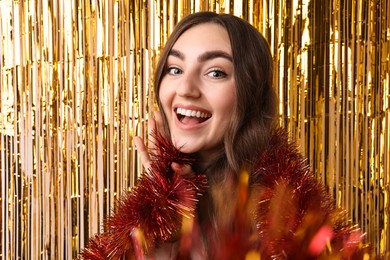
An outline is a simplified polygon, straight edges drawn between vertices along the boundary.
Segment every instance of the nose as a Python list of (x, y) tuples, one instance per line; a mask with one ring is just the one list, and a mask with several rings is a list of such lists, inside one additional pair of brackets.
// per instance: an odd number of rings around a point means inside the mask
[(182, 96), (180, 97), (195, 98), (199, 98), (201, 94), (201, 92), (199, 88), (199, 81), (194, 73), (185, 73), (187, 74), (183, 74), (182, 80), (180, 82), (176, 90), (177, 95)]

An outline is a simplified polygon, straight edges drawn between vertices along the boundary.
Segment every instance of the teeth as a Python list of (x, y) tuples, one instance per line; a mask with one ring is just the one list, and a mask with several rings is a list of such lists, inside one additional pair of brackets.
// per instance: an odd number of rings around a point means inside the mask
[(207, 113), (202, 112), (193, 110), (189, 110), (182, 108), (177, 108), (177, 109), (176, 113), (182, 115), (189, 117), (206, 118), (211, 117), (211, 115)]

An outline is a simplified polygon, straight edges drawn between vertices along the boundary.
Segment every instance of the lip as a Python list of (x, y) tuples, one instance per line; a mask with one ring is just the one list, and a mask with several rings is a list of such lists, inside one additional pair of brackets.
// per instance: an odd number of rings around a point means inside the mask
[[(196, 106), (190, 105), (189, 107), (187, 104), (187, 106), (179, 104), (173, 106), (172, 113), (175, 123), (175, 124), (179, 129), (186, 130), (194, 130), (202, 127), (207, 124), (212, 116), (212, 113), (209, 111), (203, 108)], [(188, 110), (193, 110), (198, 111), (211, 115), (208, 119), (203, 122), (200, 123), (195, 125), (186, 125), (184, 124), (178, 119), (176, 111), (178, 108), (182, 108)]]

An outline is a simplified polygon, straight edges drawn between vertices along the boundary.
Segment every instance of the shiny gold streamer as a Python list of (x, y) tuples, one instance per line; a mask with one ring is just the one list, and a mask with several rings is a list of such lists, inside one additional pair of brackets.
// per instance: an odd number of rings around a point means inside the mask
[(275, 83), (280, 99), (280, 120), (300, 146), (315, 173), (328, 187), (338, 206), (348, 209), (352, 220), (360, 225), (378, 255), (390, 249), (389, 204), (390, 160), (390, 5), (387, 0), (290, 0), (240, 0), (201, 1), (137, 0), (133, 1), (113, 0), (100, 1), (52, 0), (18, 1), (0, 0), (0, 80), (0, 161), (1, 183), (1, 255), (3, 259), (75, 259), (90, 236), (100, 231), (104, 219), (112, 209), (115, 199), (134, 185), (141, 167), (132, 142), (132, 135), (146, 135), (148, 117), (154, 106), (154, 95), (151, 89), (153, 70), (159, 51), (177, 22), (188, 13), (207, 10), (222, 13), (232, 13), (249, 21), (263, 33), (268, 40), (274, 55)]

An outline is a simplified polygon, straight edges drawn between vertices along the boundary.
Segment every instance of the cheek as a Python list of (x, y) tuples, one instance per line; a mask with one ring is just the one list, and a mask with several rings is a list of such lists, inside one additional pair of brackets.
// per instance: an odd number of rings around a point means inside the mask
[(170, 94), (169, 89), (164, 88), (160, 88), (159, 94), (160, 106), (164, 118), (162, 124), (163, 122), (163, 127), (166, 135), (168, 136), (166, 137), (170, 136), (170, 130), (172, 126), (174, 120), (174, 116), (175, 118), (177, 114), (172, 112), (172, 107), (173, 97), (171, 93)]
[(232, 118), (234, 118), (236, 103), (236, 96), (235, 92), (234, 92), (227, 96), (227, 101), (225, 105), (226, 105), (225, 112), (226, 110), (225, 119), (226, 117), (225, 122), (227, 127), (231, 122)]
[(158, 98), (160, 105), (159, 107), (162, 118), (163, 116), (162, 123), (162, 131), (164, 131), (164, 135), (169, 136), (170, 128), (170, 124), (172, 116), (172, 113), (170, 113), (171, 109), (171, 100), (165, 88), (160, 88), (159, 90), (159, 94), (157, 98)]
[(230, 118), (230, 116), (233, 113), (236, 101), (236, 95), (234, 89), (221, 95), (219, 97), (223, 96), (224, 98), (219, 100), (223, 100), (223, 101), (220, 105), (221, 109), (226, 112), (224, 113), (229, 116), (227, 117)]
[(159, 90), (159, 94), (158, 98), (163, 109), (165, 113), (169, 112), (170, 104), (170, 96), (169, 89), (168, 89), (161, 83), (160, 89)]

